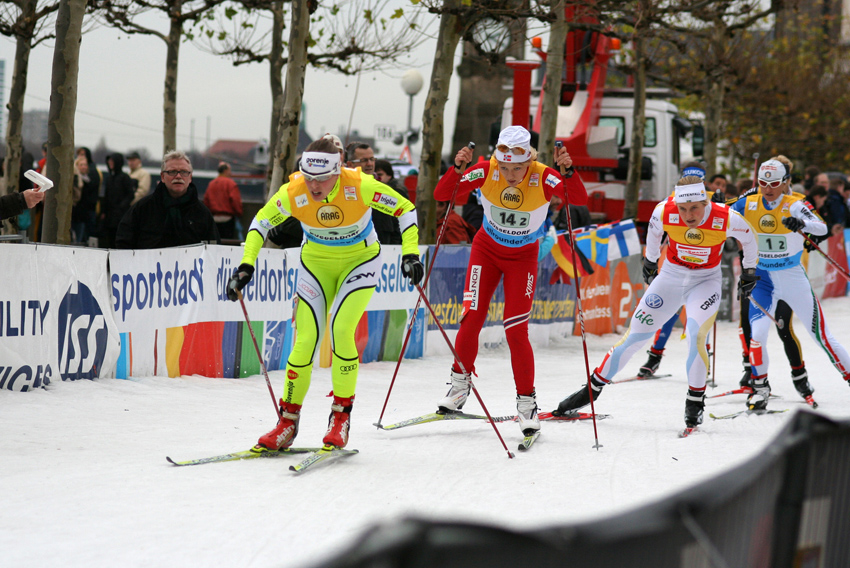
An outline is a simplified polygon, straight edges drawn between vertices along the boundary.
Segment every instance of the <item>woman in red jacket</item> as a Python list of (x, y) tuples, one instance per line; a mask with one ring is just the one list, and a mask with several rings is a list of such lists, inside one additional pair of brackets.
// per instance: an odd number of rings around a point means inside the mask
[[(470, 192), (479, 190), (484, 211), (484, 220), (473, 241), (466, 275), (462, 319), (455, 343), (455, 348), (467, 373), (473, 373), (478, 350), (479, 335), (486, 318), (490, 300), (500, 280), (504, 275), (505, 308), (503, 324), (511, 355), (512, 367), (517, 393), (517, 406), (520, 428), (527, 435), (539, 429), (534, 381), (533, 353), (528, 337), (528, 323), (536, 284), (538, 247), (552, 194), (565, 199), (565, 187), (570, 204), (586, 205), (587, 193), (581, 180), (574, 172), (571, 159), (565, 148), (555, 148), (555, 165), (567, 168), (564, 178), (555, 170), (535, 161), (537, 153), (531, 146), (530, 132), (519, 126), (511, 126), (501, 131), (496, 149), (489, 162), (479, 162), (462, 174), (458, 165), (472, 161), (472, 150), (465, 146), (456, 155), (455, 166), (446, 172), (434, 190), (434, 198), (439, 201), (451, 199), (454, 188), (458, 187), (457, 201), (464, 202)], [(451, 390), (438, 404), (440, 412), (452, 412), (462, 408), (470, 392), (470, 375), (463, 373), (455, 362), (451, 371)]]

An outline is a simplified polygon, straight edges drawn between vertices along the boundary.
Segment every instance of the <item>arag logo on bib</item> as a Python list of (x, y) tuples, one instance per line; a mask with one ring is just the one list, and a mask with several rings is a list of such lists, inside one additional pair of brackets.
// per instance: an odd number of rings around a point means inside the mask
[(336, 227), (341, 225), (343, 221), (343, 212), (335, 205), (328, 204), (319, 208), (317, 212), (317, 220), (322, 226), (329, 227)]
[(521, 191), (514, 187), (507, 187), (500, 193), (500, 204), (507, 209), (517, 209), (523, 204), (523, 195)]
[(705, 240), (705, 236), (702, 230), (695, 228), (690, 228), (685, 232), (684, 236), (685, 240), (688, 244), (695, 245), (699, 245)]
[(758, 228), (760, 232), (767, 233), (774, 233), (778, 227), (778, 223), (775, 217), (771, 214), (764, 214), (758, 221)]

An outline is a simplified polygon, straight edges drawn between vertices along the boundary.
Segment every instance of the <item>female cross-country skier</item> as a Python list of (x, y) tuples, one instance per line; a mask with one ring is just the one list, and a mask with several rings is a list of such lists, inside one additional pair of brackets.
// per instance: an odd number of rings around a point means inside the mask
[[(620, 341), (611, 348), (599, 367), (594, 370), (590, 380), (594, 401), (602, 390), (664, 323), (684, 305), (687, 315), (685, 330), (689, 353), (686, 365), (688, 388), (684, 414), (686, 429), (692, 429), (702, 422), (708, 360), (705, 339), (714, 322), (721, 298), (721, 253), (727, 237), (736, 238), (744, 250), (743, 273), (738, 286), (743, 302), (756, 284), (755, 266), (758, 260), (758, 244), (752, 227), (741, 215), (722, 204), (709, 201), (703, 181), (697, 175), (680, 178), (673, 195), (656, 206), (649, 222), (643, 270), (644, 280), (649, 286), (633, 314), (629, 328)], [(561, 415), (589, 404), (591, 395), (586, 385), (561, 402), (553, 414)], [(669, 240), (665, 262), (659, 271), (657, 262), (661, 255), (660, 246), (665, 231)]]
[(536, 283), (538, 260), (538, 239), (545, 233), (543, 229), (552, 195), (565, 199), (565, 190), (569, 192), (569, 204), (586, 205), (587, 195), (580, 177), (573, 174), (572, 161), (565, 148), (555, 148), (555, 164), (566, 168), (566, 180), (555, 170), (536, 161), (537, 152), (531, 146), (530, 132), (520, 126), (510, 126), (500, 133), (495, 151), (489, 162), (480, 162), (461, 173), (459, 164), (470, 163), (473, 151), (466, 146), (457, 153), (454, 167), (446, 172), (434, 190), (435, 200), (450, 200), (454, 189), (458, 187), (456, 199), (463, 203), (470, 192), (480, 189), (484, 220), (473, 241), (466, 275), (462, 317), (455, 343), (455, 348), (468, 375), (455, 362), (451, 369), (451, 387), (446, 397), (437, 403), (442, 413), (461, 409), (470, 393), (470, 379), (478, 352), (479, 335), (486, 318), (491, 297), (503, 276), (505, 297), (504, 328), (511, 355), (511, 362), (517, 395), (517, 406), (520, 428), (527, 435), (539, 429), (535, 389), (533, 352), (528, 337), (528, 325)]
[(280, 418), (276, 427), (259, 439), (258, 446), (273, 450), (291, 446), (297, 433), (302, 404), (310, 385), (313, 364), (330, 314), (332, 362), (333, 402), (327, 432), (322, 442), (327, 446), (343, 448), (348, 442), (350, 418), (359, 366), (359, 357), (355, 342), (355, 330), (374, 292), (380, 273), (380, 246), (372, 222), (371, 209), (398, 217), (402, 237), (402, 273), (417, 285), (425, 273), (419, 258), (417, 216), (412, 203), (370, 175), (362, 175), (360, 169), (342, 168), (340, 153), (332, 140), (326, 137), (311, 143), (302, 155), (300, 172), (293, 175), (255, 216), (246, 238), (242, 262), (228, 283), (228, 298), (238, 300), (235, 290), (241, 290), (251, 279), (258, 254), (270, 230), (292, 216), (301, 222), (305, 238), (301, 253), (296, 288), (299, 302), (295, 317), (297, 332), (294, 346), (287, 363), (284, 393), (280, 400)]

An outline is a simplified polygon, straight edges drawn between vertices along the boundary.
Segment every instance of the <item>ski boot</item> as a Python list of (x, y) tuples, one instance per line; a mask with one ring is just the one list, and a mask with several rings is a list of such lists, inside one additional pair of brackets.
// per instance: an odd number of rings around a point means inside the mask
[(517, 416), (520, 428), (525, 436), (529, 436), (540, 429), (540, 423), (537, 415), (538, 411), (535, 391), (529, 396), (522, 395), (517, 395)]
[(747, 408), (750, 410), (766, 410), (771, 390), (766, 375), (762, 378), (755, 378), (753, 381), (753, 386), (754, 392), (748, 396), (747, 403)]
[(744, 361), (744, 373), (738, 385), (743, 388), (753, 388), (752, 370), (749, 362), (746, 358)]
[(704, 404), (704, 399), (705, 395), (704, 391), (697, 391), (689, 388), (686, 399), (684, 417), (686, 428), (691, 429), (695, 428), (703, 422)]
[[(557, 409), (551, 413), (556, 416), (563, 416), (572, 411), (577, 410), (591, 403), (591, 397), (586, 384), (584, 386), (560, 402)], [(595, 371), (591, 379), (591, 389), (593, 393), (594, 402), (601, 394), (602, 389), (607, 383)]]
[(655, 374), (660, 366), (661, 358), (663, 355), (663, 350), (657, 350), (653, 347), (648, 351), (649, 357), (647, 361), (640, 369), (637, 376), (643, 378), (651, 376)]
[(456, 372), (452, 369), (451, 376), (451, 388), (445, 397), (438, 402), (438, 413), (448, 413), (460, 410), (467, 400), (471, 389), (470, 375)]
[(812, 397), (814, 391), (809, 382), (805, 367), (800, 368), (791, 370), (792, 380), (795, 388), (802, 398), (813, 408), (817, 408), (818, 404)]
[(350, 414), (353, 404), (354, 396), (347, 398), (339, 397), (335, 395), (329, 419), (328, 429), (323, 439), (324, 446), (333, 446), (337, 448), (343, 448), (347, 443), (349, 436), (350, 418)]
[(259, 438), (257, 445), (272, 450), (280, 450), (291, 446), (298, 432), (298, 425), (300, 417), (301, 404), (285, 403), (281, 398), (280, 403), (280, 418), (275, 428)]

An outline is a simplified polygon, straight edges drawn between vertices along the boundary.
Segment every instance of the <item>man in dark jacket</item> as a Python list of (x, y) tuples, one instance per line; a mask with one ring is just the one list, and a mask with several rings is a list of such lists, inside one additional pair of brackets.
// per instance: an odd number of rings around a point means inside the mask
[(220, 239), (213, 216), (207, 208), (198, 198), (198, 192), (192, 181), (192, 166), (186, 154), (181, 151), (174, 150), (167, 153), (163, 158), (161, 169), (161, 179), (153, 193), (141, 199), (126, 214), (118, 227), (116, 242), (116, 248), (125, 249), (152, 249), (196, 244), (206, 241), (220, 243)]
[(38, 191), (30, 190), (0, 196), (0, 220), (15, 216), (43, 201), (45, 193)]
[(115, 248), (116, 232), (119, 224), (129, 209), (135, 193), (135, 189), (132, 180), (128, 174), (123, 172), (124, 158), (122, 154), (117, 153), (107, 156), (108, 173), (105, 178), (103, 195), (100, 208), (100, 219), (99, 248)]

